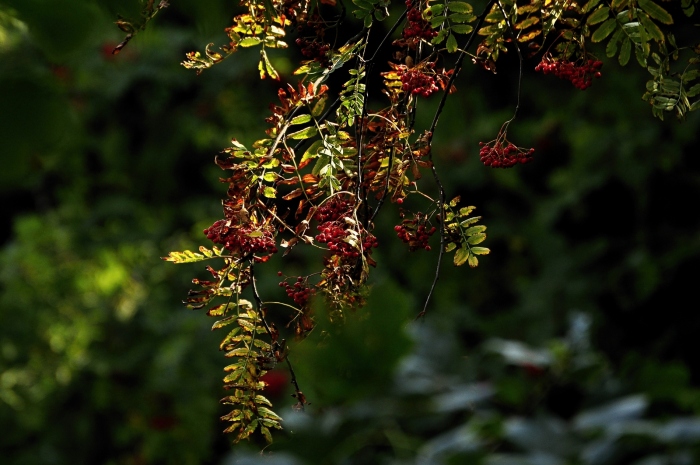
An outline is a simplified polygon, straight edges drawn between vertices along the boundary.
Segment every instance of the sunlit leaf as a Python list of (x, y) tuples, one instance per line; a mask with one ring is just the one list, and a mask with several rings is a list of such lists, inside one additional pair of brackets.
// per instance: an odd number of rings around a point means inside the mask
[(456, 13), (473, 13), (473, 7), (469, 3), (457, 1), (453, 1), (448, 3), (448, 7), (449, 11)]
[(238, 45), (241, 47), (249, 47), (261, 44), (263, 40), (257, 37), (247, 37), (239, 42)]
[(467, 260), (470, 254), (469, 252), (469, 248), (465, 246), (463, 246), (455, 252), (454, 260), (453, 258), (454, 265), (459, 266), (463, 265)]
[(483, 247), (472, 247), (471, 250), (472, 253), (476, 255), (487, 255), (490, 253), (490, 249)]
[(304, 115), (300, 115), (293, 118), (289, 123), (290, 125), (303, 124), (307, 123), (311, 121), (311, 116), (310, 114), (306, 114)]
[(318, 130), (316, 126), (310, 126), (294, 133), (288, 134), (287, 138), (292, 139), (307, 139), (312, 137), (318, 134)]
[(476, 234), (468, 238), (467, 241), (470, 245), (474, 245), (478, 244), (482, 242), (486, 239), (486, 234), (480, 233), (481, 234)]

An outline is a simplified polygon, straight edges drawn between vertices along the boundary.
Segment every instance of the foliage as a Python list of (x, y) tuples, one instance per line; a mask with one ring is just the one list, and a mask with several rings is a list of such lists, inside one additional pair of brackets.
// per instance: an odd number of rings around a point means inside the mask
[[(278, 89), (279, 104), (272, 105), (265, 137), (254, 142), (250, 149), (236, 140), (216, 161), (219, 167), (232, 173), (221, 181), (229, 184), (223, 218), (204, 231), (208, 238), (227, 249), (223, 269), (208, 268), (215, 281), (193, 280), (204, 289), (190, 292), (187, 304), (197, 309), (219, 296), (227, 301), (208, 310), (210, 315), (226, 314), (231, 307), (237, 313), (227, 318), (242, 321), (241, 294), (251, 287), (255, 313), (268, 340), (257, 347), (251, 342), (227, 354), (241, 359), (230, 368), (236, 373), (246, 372), (246, 383), (232, 384), (236, 392), (226, 400), (238, 408), (224, 418), (235, 422), (236, 441), (244, 439), (260, 425), (267, 440), (272, 437), (258, 419), (270, 401), (252, 394), (265, 387), (260, 380), (266, 360), (289, 363), (287, 346), (279, 342), (278, 330), (266, 322), (268, 310), (255, 286), (254, 264), (267, 262), (280, 246), (288, 250), (312, 247), (328, 250), (321, 271), (297, 277), (293, 290), (286, 281), (280, 283), (295, 304), (288, 322), (300, 339), (315, 328), (310, 296), (320, 294), (331, 308), (330, 319), (342, 322), (347, 311), (362, 306), (370, 268), (378, 265), (371, 255), (379, 243), (373, 233), (374, 222), (385, 200), (401, 205), (410, 194), (428, 199), (430, 213), (412, 212), (415, 218), (394, 228), (411, 250), (431, 248), (426, 242), (435, 229), (425, 230), (434, 217), (439, 226), (440, 245), (436, 275), (420, 317), (424, 316), (437, 281), (443, 254), (455, 250), (453, 264), (476, 267), (489, 248), (474, 247), (486, 239), (485, 226), (475, 224), (479, 217), (468, 217), (474, 207), (457, 208), (458, 197), (446, 203), (445, 190), (433, 162), (432, 139), (448, 95), (457, 90), (453, 84), (468, 53), (478, 65), (495, 73), (499, 56), (514, 47), (520, 62), (520, 77), (524, 59), (520, 44), (527, 43), (528, 56), (543, 55), (536, 70), (554, 74), (584, 91), (601, 72), (602, 63), (588, 50), (594, 44), (607, 40), (606, 55), (617, 58), (622, 66), (628, 63), (633, 46), (638, 63), (645, 68), (650, 54), (659, 67), (647, 67), (654, 77), (644, 98), (652, 104), (654, 115), (663, 118), (663, 111), (674, 111), (680, 119), (698, 106), (689, 101), (700, 87), (691, 85), (700, 74), (694, 67), (700, 60), (694, 56), (681, 74), (671, 73), (670, 60), (677, 60), (684, 48), (677, 48), (673, 33), (663, 31), (659, 25), (673, 25), (673, 15), (652, 0), (578, 3), (566, 1), (541, 2), (489, 1), (478, 16), (469, 2), (436, 3), (407, 0), (402, 14), (391, 14), (388, 2), (355, 1), (354, 16), (362, 20), (354, 35), (338, 48), (327, 42), (327, 33), (346, 24), (343, 5), (331, 15), (335, 1), (317, 3), (301, 1), (255, 0), (241, 2), (246, 11), (234, 17), (234, 24), (226, 29), (230, 42), (217, 52), (207, 45), (204, 56), (192, 51), (182, 65), (200, 72), (224, 60), (240, 48), (260, 46), (259, 78), (281, 79), (268, 56), (268, 49), (287, 49), (284, 39), (294, 27), (305, 58), (294, 72), (300, 81)], [(506, 168), (531, 161), (534, 149), (520, 148), (507, 139), (507, 132), (520, 107), (517, 103), (513, 117), (506, 121), (493, 141), (481, 144), (481, 162), (493, 168)], [(379, 72), (389, 105), (375, 111), (369, 104), (370, 73), (380, 52), (402, 24), (401, 37), (393, 41), (394, 52), (387, 71)], [(416, 127), (417, 101), (442, 90), (442, 97), (429, 127), (421, 132)], [(164, 258), (177, 264), (223, 257), (220, 253), (174, 252)], [(329, 106), (330, 76), (345, 69), (348, 79)], [(431, 172), (438, 194), (434, 199), (417, 187), (425, 169)], [(377, 46), (370, 40), (372, 32), (386, 19), (396, 20)], [(473, 55), (468, 51), (477, 36), (483, 36)], [(296, 393), (302, 409), (306, 398), (295, 383)], [(456, 34), (467, 34), (466, 41), (460, 48)], [(694, 10), (689, 2), (683, 12), (690, 17)], [(142, 15), (151, 19), (152, 1)], [(451, 70), (444, 67), (456, 53)], [(314, 226), (321, 234), (311, 236)]]
[[(296, 374), (312, 402), (305, 413), (288, 410), (270, 378), (263, 394), (276, 404), (286, 421), (267, 457), (257, 456), (262, 443), (252, 436), (252, 452), (240, 443), (230, 458), (238, 463), (282, 461), (297, 463), (414, 463), (432, 456), (434, 463), (542, 460), (542, 449), (518, 441), (513, 432), (529, 433), (549, 424), (582, 447), (567, 454), (580, 457), (597, 438), (610, 439), (616, 451), (607, 463), (685, 461), (695, 445), (692, 415), (698, 415), (697, 361), (693, 355), (697, 318), (686, 310), (697, 262), (697, 218), (683, 205), (697, 195), (697, 114), (689, 114), (685, 125), (653, 124), (634, 94), (644, 83), (631, 67), (608, 73), (583, 94), (573, 94), (554, 80), (523, 71), (524, 105), (508, 137), (537, 148), (537, 160), (519, 170), (479, 170), (478, 140), (493, 140), (507, 112), (503, 107), (518, 74), (502, 54), (497, 75), (485, 80), (478, 69), (464, 68), (454, 83), (461, 91), (448, 99), (434, 143), (434, 160), (447, 190), (468, 199), (488, 221), (490, 255), (474, 274), (443, 267), (433, 304), (442, 317), (427, 319), (411, 331), (416, 346), (393, 378), (394, 367), (406, 349), (400, 327), (416, 306), (405, 296), (423, 297), (430, 287), (431, 260), (411, 259), (404, 251), (414, 245), (427, 213), (383, 210), (372, 233), (381, 244), (371, 255), (380, 265), (369, 280), (398, 282), (401, 290), (389, 292), (377, 283), (368, 299), (369, 324), (361, 326), (365, 311), (348, 314), (345, 326), (329, 325), (319, 308), (316, 327), (334, 332), (318, 349), (313, 338), (291, 346)], [(208, 375), (222, 361), (215, 351), (220, 330), (210, 334), (195, 313), (177, 311), (171, 291), (184, 281), (189, 270), (156, 265), (157, 251), (197, 249), (201, 230), (221, 216), (210, 200), (217, 192), (214, 172), (200, 168), (232, 131), (249, 148), (262, 130), (253, 117), (271, 83), (256, 84), (246, 72), (256, 66), (243, 54), (197, 79), (176, 67), (178, 51), (213, 40), (221, 21), (206, 20), (231, 7), (220, 2), (180, 1), (157, 17), (157, 22), (114, 59), (110, 53), (123, 36), (105, 24), (118, 13), (135, 18), (105, 1), (98, 4), (106, 10), (85, 23), (98, 29), (72, 27), (51, 36), (32, 2), (18, 2), (10, 16), (19, 27), (3, 45), (0, 96), (12, 112), (4, 114), (2, 192), (7, 214), (3, 229), (1, 371), (0, 423), (5, 432), (0, 445), (7, 463), (226, 463), (227, 443), (219, 437), (215, 401), (222, 396)], [(544, 373), (496, 355), (498, 345), (481, 343), (495, 337), (528, 342), (526, 354), (557, 353), (570, 309), (581, 309), (595, 318), (593, 347), (607, 373), (600, 385), (575, 370), (566, 378), (545, 368)], [(322, 257), (309, 253), (272, 256), (265, 264), (254, 264), (260, 293), (268, 300), (294, 302), (296, 278)], [(630, 423), (583, 430), (570, 421), (581, 411), (642, 392), (644, 413)], [(82, 12), (83, 2), (67, 0), (43, 15), (65, 26), (72, 12)], [(286, 271), (293, 296), (259, 271), (263, 266)], [(474, 383), (496, 387), (485, 401), (467, 397)], [(412, 235), (407, 245), (390, 237), (397, 221)], [(271, 52), (271, 60), (283, 80), (293, 79), (290, 69)], [(416, 127), (429, 127), (431, 120), (423, 111), (416, 113)], [(197, 38), (183, 28), (184, 16), (196, 22)], [(437, 99), (418, 100), (422, 110), (436, 109)], [(368, 107), (382, 104), (371, 83)], [(270, 310), (267, 315), (283, 330), (284, 316)], [(330, 79), (328, 95), (342, 83)], [(671, 431), (684, 431), (687, 439), (670, 436)], [(13, 394), (27, 402), (6, 403)], [(464, 442), (475, 430), (480, 441)], [(468, 83), (483, 82), (484, 92)]]

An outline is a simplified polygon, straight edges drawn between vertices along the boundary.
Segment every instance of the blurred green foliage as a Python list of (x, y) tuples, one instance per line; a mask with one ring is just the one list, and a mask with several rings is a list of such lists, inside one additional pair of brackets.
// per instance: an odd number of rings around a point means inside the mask
[[(260, 457), (261, 442), (231, 447), (220, 432), (222, 357), (209, 320), (180, 306), (196, 268), (166, 264), (158, 257), (205, 243), (201, 230), (220, 217), (218, 171), (210, 162), (232, 136), (248, 144), (259, 137), (276, 84), (257, 81), (256, 56), (242, 54), (198, 77), (179, 66), (185, 52), (221, 40), (232, 6), (222, 0), (175, 2), (116, 57), (109, 52), (124, 37), (112, 23), (117, 15), (137, 15), (138, 2), (57, 0), (0, 0), (0, 195), (4, 213), (0, 225), (0, 450), (3, 464), (283, 463), (500, 464), (691, 464), (700, 462), (700, 364), (696, 343), (700, 320), (693, 298), (700, 257), (700, 218), (694, 203), (700, 193), (699, 116), (692, 113), (684, 123), (656, 121), (639, 97), (647, 75), (607, 63), (603, 78), (584, 93), (529, 71), (525, 76), (521, 116), (511, 127), (510, 139), (536, 148), (535, 163), (508, 171), (485, 169), (478, 160), (478, 141), (491, 139), (512, 109), (515, 63), (503, 64), (496, 76), (476, 68), (465, 70), (440, 122), (436, 159), (449, 192), (476, 206), (488, 227), (491, 252), (474, 271), (444, 264), (435, 299), (423, 321), (411, 323), (429, 289), (437, 256), (421, 251), (410, 254), (392, 232), (399, 215), (388, 208), (377, 222), (375, 288), (368, 307), (341, 326), (295, 346), (292, 357), (301, 387), (312, 402), (306, 413), (294, 412), (284, 389), (275, 400), (286, 421), (286, 429)], [(274, 269), (259, 289), (269, 296), (279, 291)], [(287, 266), (303, 268), (305, 257)]]

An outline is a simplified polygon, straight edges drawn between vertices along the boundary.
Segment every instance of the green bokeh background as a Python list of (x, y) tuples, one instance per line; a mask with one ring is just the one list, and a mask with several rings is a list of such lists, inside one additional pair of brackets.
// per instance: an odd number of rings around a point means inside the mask
[[(459, 195), (482, 215), (492, 253), (474, 270), (445, 264), (426, 319), (411, 322), (421, 309), (435, 271), (436, 253), (409, 253), (392, 231), (399, 218), (395, 206), (385, 206), (376, 229), (379, 238), (370, 304), (340, 328), (322, 325), (332, 336), (294, 343), (292, 355), (299, 380), (311, 403), (306, 414), (292, 411), (289, 387), (273, 399), (287, 426), (270, 448), (257, 441), (234, 446), (221, 433), (221, 369), (226, 363), (208, 318), (179, 304), (202, 267), (169, 265), (159, 259), (172, 250), (194, 249), (207, 241), (200, 232), (221, 216), (219, 199), (225, 193), (212, 158), (234, 137), (247, 144), (264, 136), (264, 121), (279, 84), (257, 79), (255, 51), (243, 52), (199, 76), (179, 66), (186, 52), (224, 41), (223, 29), (237, 9), (223, 0), (180, 0), (164, 11), (116, 57), (109, 52), (124, 37), (113, 23), (117, 15), (138, 16), (140, 2), (108, 0), (1, 0), (0, 9), (0, 303), (0, 462), (4, 464), (486, 464), (490, 465), (607, 464), (700, 464), (700, 360), (697, 355), (700, 314), (695, 296), (700, 260), (700, 173), (699, 114), (691, 114), (685, 122), (655, 120), (641, 97), (648, 76), (633, 63), (624, 68), (610, 61), (593, 87), (581, 93), (565, 82), (533, 73), (534, 61), (526, 61), (520, 114), (508, 133), (513, 142), (536, 149), (534, 163), (511, 170), (485, 169), (478, 159), (478, 142), (491, 140), (514, 107), (517, 62), (506, 55), (497, 75), (467, 66), (442, 116), (434, 153), (449, 196)], [(271, 263), (259, 290), (281, 299), (276, 270), (292, 275), (316, 271), (318, 257), (297, 253)], [(422, 102), (418, 128), (428, 125), (437, 101)], [(284, 79), (292, 81), (290, 61), (276, 57)], [(403, 207), (425, 209), (422, 199), (409, 197)], [(426, 191), (435, 193), (427, 175)]]

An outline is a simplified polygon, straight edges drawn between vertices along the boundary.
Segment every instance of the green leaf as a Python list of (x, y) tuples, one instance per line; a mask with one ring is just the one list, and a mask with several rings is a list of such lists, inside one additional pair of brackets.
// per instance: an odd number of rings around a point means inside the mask
[(454, 35), (450, 34), (447, 39), (446, 46), (448, 53), (452, 53), (456, 52), (458, 48), (458, 44), (456, 39)]
[(449, 30), (447, 29), (443, 29), (438, 32), (438, 35), (434, 37), (431, 41), (431, 43), (437, 45), (443, 42), (447, 36), (449, 32)]
[(247, 37), (239, 42), (237, 46), (244, 47), (251, 47), (260, 44), (263, 40), (257, 37)]
[(267, 418), (274, 420), (281, 421), (282, 419), (281, 417), (274, 412), (267, 408), (262, 406), (258, 407), (258, 412), (262, 417)]
[(646, 14), (642, 13), (638, 13), (638, 18), (640, 22), (644, 27), (650, 37), (658, 42), (663, 42), (665, 38), (664, 34), (661, 30)]
[(487, 255), (490, 253), (490, 249), (483, 247), (472, 247), (471, 250), (472, 253), (476, 255)]
[(454, 2), (449, 2), (448, 7), (449, 11), (456, 13), (473, 13), (473, 7), (469, 3), (456, 1)]
[(617, 20), (611, 18), (602, 23), (601, 26), (592, 34), (591, 39), (592, 42), (600, 42), (610, 35), (615, 29), (617, 25)]
[(308, 160), (317, 157), (319, 149), (323, 146), (323, 140), (317, 140), (312, 143), (305, 152), (302, 157), (300, 164), (304, 164)]
[(442, 25), (445, 20), (446, 19), (442, 16), (434, 16), (429, 21), (432, 28), (435, 29)]
[(218, 329), (229, 324), (233, 322), (237, 319), (237, 315), (234, 315), (223, 319), (216, 322), (212, 325), (212, 330)]
[(651, 0), (638, 0), (638, 5), (647, 13), (653, 18), (663, 23), (668, 25), (673, 24), (673, 19), (671, 15), (663, 8)]
[(207, 260), (211, 257), (193, 252), (189, 250), (184, 250), (186, 251), (180, 252), (175, 251), (169, 253), (168, 257), (162, 257), (163, 260), (172, 262), (176, 264), (189, 263), (197, 262)]
[(260, 430), (266, 441), (269, 444), (273, 442), (272, 436), (269, 429), (265, 426), (260, 426)]
[[(251, 355), (252, 351), (249, 347), (240, 347), (227, 352), (226, 357), (248, 357)], [(240, 363), (235, 363), (223, 368), (226, 372), (234, 370), (239, 367), (240, 367)]]
[(586, 13), (590, 12), (591, 10), (599, 4), (601, 0), (589, 0), (583, 7), (583, 12)]
[(606, 47), (606, 56), (610, 58), (614, 57), (617, 53), (617, 45), (622, 38), (624, 32), (622, 29), (618, 29), (612, 37), (608, 43)]
[(291, 125), (303, 124), (307, 123), (311, 121), (311, 116), (310, 114), (306, 114), (304, 115), (300, 115), (293, 118), (289, 123)]
[(313, 108), (311, 114), (313, 117), (317, 118), (321, 116), (325, 108), (328, 98), (328, 94), (325, 94), (321, 96), (321, 97), (316, 103)]
[(605, 21), (609, 16), (609, 11), (610, 11), (609, 7), (601, 7), (593, 12), (587, 19), (586, 23), (589, 25), (593, 25)]
[(629, 38), (625, 37), (622, 43), (620, 50), (619, 61), (620, 65), (624, 66), (628, 63), (631, 53), (631, 42)]
[(316, 126), (311, 126), (296, 132), (287, 135), (287, 139), (307, 139), (313, 137), (318, 134), (318, 130)]
[[(686, 84), (696, 79), (700, 76), (700, 70), (698, 69), (693, 69), (683, 73), (683, 74), (681, 78), (684, 84), (685, 83)], [(200, 247), (200, 250), (202, 250), (202, 247)]]
[[(477, 208), (474, 206), (467, 206), (459, 209), (459, 216), (463, 217), (468, 215), (472, 213), (471, 212), (475, 210)], [(453, 205), (452, 205), (450, 206), (455, 206)]]
[(444, 9), (444, 4), (437, 4), (430, 6), (429, 10), (433, 16), (441, 15), (443, 13)]
[(272, 403), (265, 397), (261, 395), (256, 395), (255, 398), (255, 403), (261, 405), (273, 406), (272, 405)]
[(481, 234), (476, 234), (472, 236), (471, 236), (467, 239), (467, 243), (471, 245), (475, 245), (480, 243), (484, 241), (486, 238), (486, 234), (480, 233)]
[(475, 255), (471, 254), (470, 254), (468, 258), (468, 263), (471, 268), (474, 268), (478, 266), (478, 259)]
[(449, 15), (448, 18), (450, 21), (458, 23), (467, 23), (472, 21), (476, 18), (475, 17), (474, 15), (466, 14), (455, 13)]
[(232, 342), (233, 342), (233, 338), (240, 332), (241, 328), (239, 327), (235, 327), (235, 328), (231, 330), (228, 334), (223, 340), (220, 345), (220, 350), (223, 350), (225, 346)]
[(447, 244), (445, 248), (445, 253), (450, 252), (456, 248), (456, 243), (452, 242), (448, 244)]
[(463, 265), (467, 260), (470, 254), (469, 252), (469, 248), (465, 246), (462, 246), (455, 254), (453, 262), (454, 262), (454, 265), (459, 266)]
[(460, 34), (468, 34), (472, 32), (474, 28), (470, 25), (462, 24), (456, 24), (451, 27), (450, 30), (455, 33)]
[(642, 67), (647, 67), (647, 57), (650, 51), (649, 43), (639, 46), (635, 47), (635, 53), (637, 60)]
[(353, 0), (353, 4), (364, 10), (372, 11), (374, 9), (374, 5), (368, 1), (364, 0)]
[(279, 80), (279, 75), (271, 64), (269, 59), (264, 49), (260, 50), (261, 59), (258, 67), (260, 72), (261, 78), (265, 78), (265, 73), (270, 76), (270, 78), (275, 80)]
[(689, 88), (686, 94), (689, 98), (697, 96), (700, 92), (700, 84), (696, 84)]
[(470, 236), (480, 233), (481, 233), (487, 229), (487, 227), (483, 225), (477, 225), (479, 226), (475, 226), (471, 227), (464, 231), (464, 234)]
[(478, 222), (482, 217), (481, 216), (478, 216), (474, 217), (468, 218), (460, 222), (460, 226), (463, 227), (465, 227), (471, 224)]

